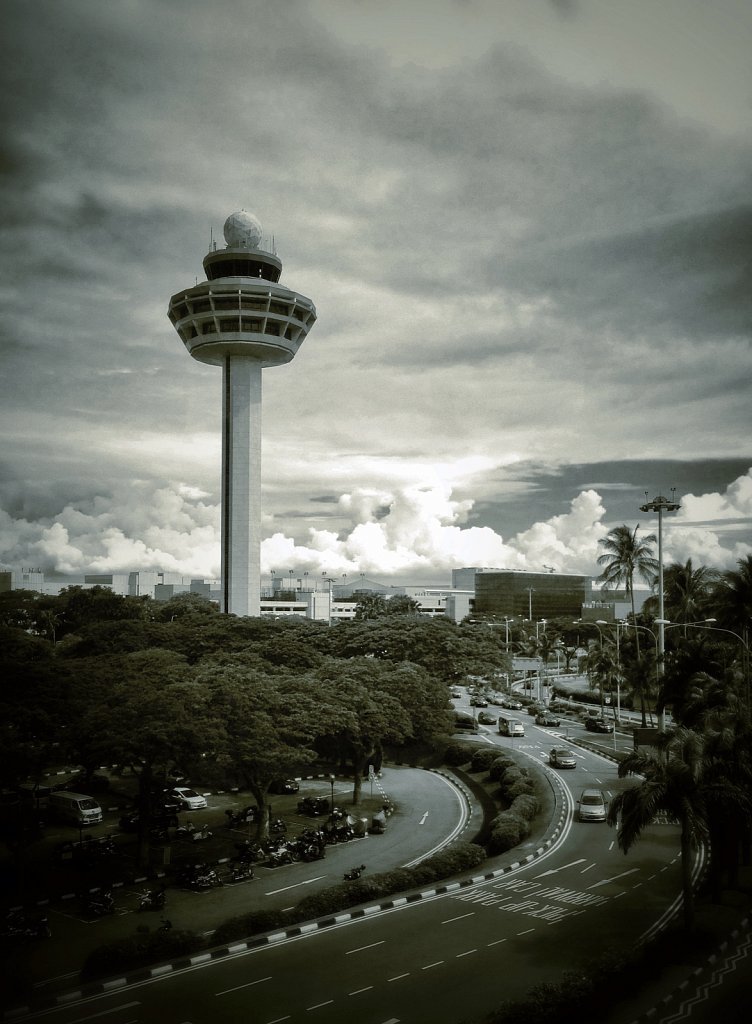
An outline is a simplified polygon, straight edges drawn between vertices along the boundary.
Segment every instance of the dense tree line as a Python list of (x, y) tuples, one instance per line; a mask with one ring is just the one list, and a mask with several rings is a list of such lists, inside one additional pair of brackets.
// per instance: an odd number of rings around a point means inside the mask
[[(353, 779), (353, 802), (358, 803), (362, 779), (370, 764), (379, 766), (386, 750), (426, 750), (453, 731), (447, 685), (470, 675), (508, 670), (505, 653), (492, 630), (419, 616), (408, 602), (401, 610), (334, 625), (301, 619), (241, 618), (219, 614), (206, 600), (187, 594), (162, 605), (145, 598), (121, 597), (104, 588), (69, 588), (55, 598), (14, 591), (0, 599), (2, 751), (0, 761), (3, 788), (10, 790), (59, 764), (75, 764), (89, 778), (100, 764), (115, 765), (138, 776), (143, 833), (148, 825), (152, 791), (177, 767), (210, 784), (237, 785), (250, 791), (263, 813), (272, 780), (324, 764)], [(259, 829), (262, 835), (268, 819), (262, 812)]]

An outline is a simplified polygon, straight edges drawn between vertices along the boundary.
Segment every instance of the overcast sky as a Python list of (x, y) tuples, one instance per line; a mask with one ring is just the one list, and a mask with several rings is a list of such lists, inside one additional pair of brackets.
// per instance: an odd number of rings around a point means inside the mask
[(373, 576), (415, 583), (446, 581), (452, 567), (473, 565), (594, 572), (599, 538), (620, 522), (655, 529), (639, 502), (675, 488), (683, 509), (666, 523), (666, 558), (731, 568), (752, 550), (751, 318), (752, 308), (752, 4), (743, 0), (309, 0), (4, 0), (2, 235), (0, 562), (66, 573), (159, 569), (211, 577), (219, 573), (220, 370), (191, 361), (165, 314), (170, 295), (202, 278), (202, 258), (232, 211), (250, 210), (275, 239), (284, 283), (314, 300), (319, 319), (293, 363), (264, 371), (262, 570)]

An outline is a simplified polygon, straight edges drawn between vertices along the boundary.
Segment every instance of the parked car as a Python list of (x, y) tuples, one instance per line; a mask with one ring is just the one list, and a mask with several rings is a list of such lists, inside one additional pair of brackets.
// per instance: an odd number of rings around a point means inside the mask
[(578, 819), (582, 822), (600, 822), (606, 820), (607, 812), (607, 802), (604, 793), (599, 789), (587, 788), (582, 790), (579, 800), (577, 801), (578, 811)]
[(456, 688), (452, 688), (450, 691), (450, 696), (455, 699), (461, 698), (462, 694), (460, 690)]
[(273, 779), (269, 786), (268, 792), (274, 794), (298, 793), (299, 789), (299, 784), (294, 778), (287, 778), (285, 779)]
[(206, 798), (194, 790), (186, 787), (177, 787), (170, 791), (170, 797), (176, 800), (182, 810), (195, 810), (207, 808), (207, 803)]
[(492, 725), (496, 723), (496, 717), (492, 714), (486, 711), (480, 711), (477, 717), (477, 721), (481, 724)]
[(537, 713), (535, 720), (536, 725), (551, 727), (558, 727), (561, 723), (559, 718), (547, 711)]
[(504, 698), (502, 702), (501, 701), (501, 706), (507, 709), (516, 710), (521, 710), (523, 707), (523, 703), (515, 698), (511, 697), (509, 698)]
[(609, 722), (604, 718), (596, 717), (590, 717), (585, 720), (585, 728), (588, 731), (604, 734), (609, 734), (613, 732), (613, 724)]
[(555, 747), (550, 750), (548, 762), (551, 766), (559, 768), (577, 768), (576, 759), (573, 753), (570, 749), (561, 747)]

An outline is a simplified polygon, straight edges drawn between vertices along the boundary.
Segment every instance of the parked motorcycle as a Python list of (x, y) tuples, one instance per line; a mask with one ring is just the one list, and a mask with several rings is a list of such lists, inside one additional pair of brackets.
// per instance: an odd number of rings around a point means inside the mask
[(284, 835), (287, 831), (287, 824), (280, 818), (272, 820), (269, 824), (269, 832), (273, 835)]
[(230, 865), (227, 881), (231, 883), (236, 883), (247, 880), (251, 880), (255, 877), (252, 865), (247, 862), (234, 865)]
[(12, 910), (7, 914), (3, 923), (2, 938), (26, 939), (49, 938), (51, 934), (47, 916), (41, 915), (28, 915), (24, 910)]
[(209, 868), (196, 874), (189, 884), (189, 887), (196, 891), (203, 891), (213, 887), (219, 887), (225, 884), (214, 868)]
[(202, 840), (211, 838), (213, 834), (206, 825), (197, 828), (190, 820), (184, 825), (178, 827), (175, 831), (175, 837), (178, 838), (188, 839), (193, 842), (197, 842)]
[(321, 797), (304, 797), (297, 803), (297, 810), (299, 814), (304, 814), (310, 816), (319, 816), (328, 813), (330, 808), (330, 802), (327, 798)]
[(166, 900), (166, 888), (163, 886), (155, 890), (147, 890), (140, 894), (139, 899), (138, 911), (160, 910), (165, 906)]
[(344, 880), (358, 880), (361, 876), (362, 872), (366, 870), (366, 865), (362, 864), (352, 868), (344, 874)]
[(275, 867), (295, 862), (300, 859), (300, 855), (296, 847), (293, 843), (282, 843), (275, 849), (270, 850), (268, 856), (268, 863), (270, 867)]
[(224, 812), (227, 817), (227, 827), (231, 828), (235, 828), (246, 824), (258, 822), (260, 814), (258, 806), (250, 805), (241, 809), (228, 809)]
[(106, 916), (115, 912), (115, 904), (113, 894), (109, 889), (101, 892), (85, 894), (82, 898), (82, 911), (84, 914), (97, 916)]
[(249, 840), (243, 842), (234, 844), (237, 852), (230, 860), (234, 863), (250, 863), (259, 859), (262, 854), (262, 850), (258, 844)]

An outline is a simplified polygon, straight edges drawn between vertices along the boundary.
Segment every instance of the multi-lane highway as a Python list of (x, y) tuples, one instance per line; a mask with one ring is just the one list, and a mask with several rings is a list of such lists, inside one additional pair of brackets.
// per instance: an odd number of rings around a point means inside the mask
[(557, 772), (546, 766), (550, 747), (561, 743), (561, 730), (537, 728), (529, 720), (524, 739), (513, 741), (499, 737), (492, 726), (482, 732), (487, 743), (511, 746), (540, 765), (560, 794), (564, 815), (557, 842), (538, 857), (493, 876), (384, 911), (375, 906), (355, 921), (345, 914), (340, 924), (250, 950), (214, 961), (205, 958), (182, 970), (169, 969), (165, 975), (39, 1014), (38, 1018), (69, 1024), (103, 1020), (111, 1024), (194, 1024), (251, 1021), (255, 1024), (358, 1022), (362, 1024), (453, 1024), (481, 1016), (506, 999), (521, 997), (534, 983), (556, 979), (562, 971), (612, 946), (632, 943), (656, 925), (678, 899), (681, 878), (676, 827), (658, 821), (627, 857), (617, 849), (615, 832), (605, 825), (577, 822), (574, 805), (581, 788), (595, 785), (609, 796), (626, 783), (617, 779), (615, 765), (590, 751), (575, 748), (577, 768)]

